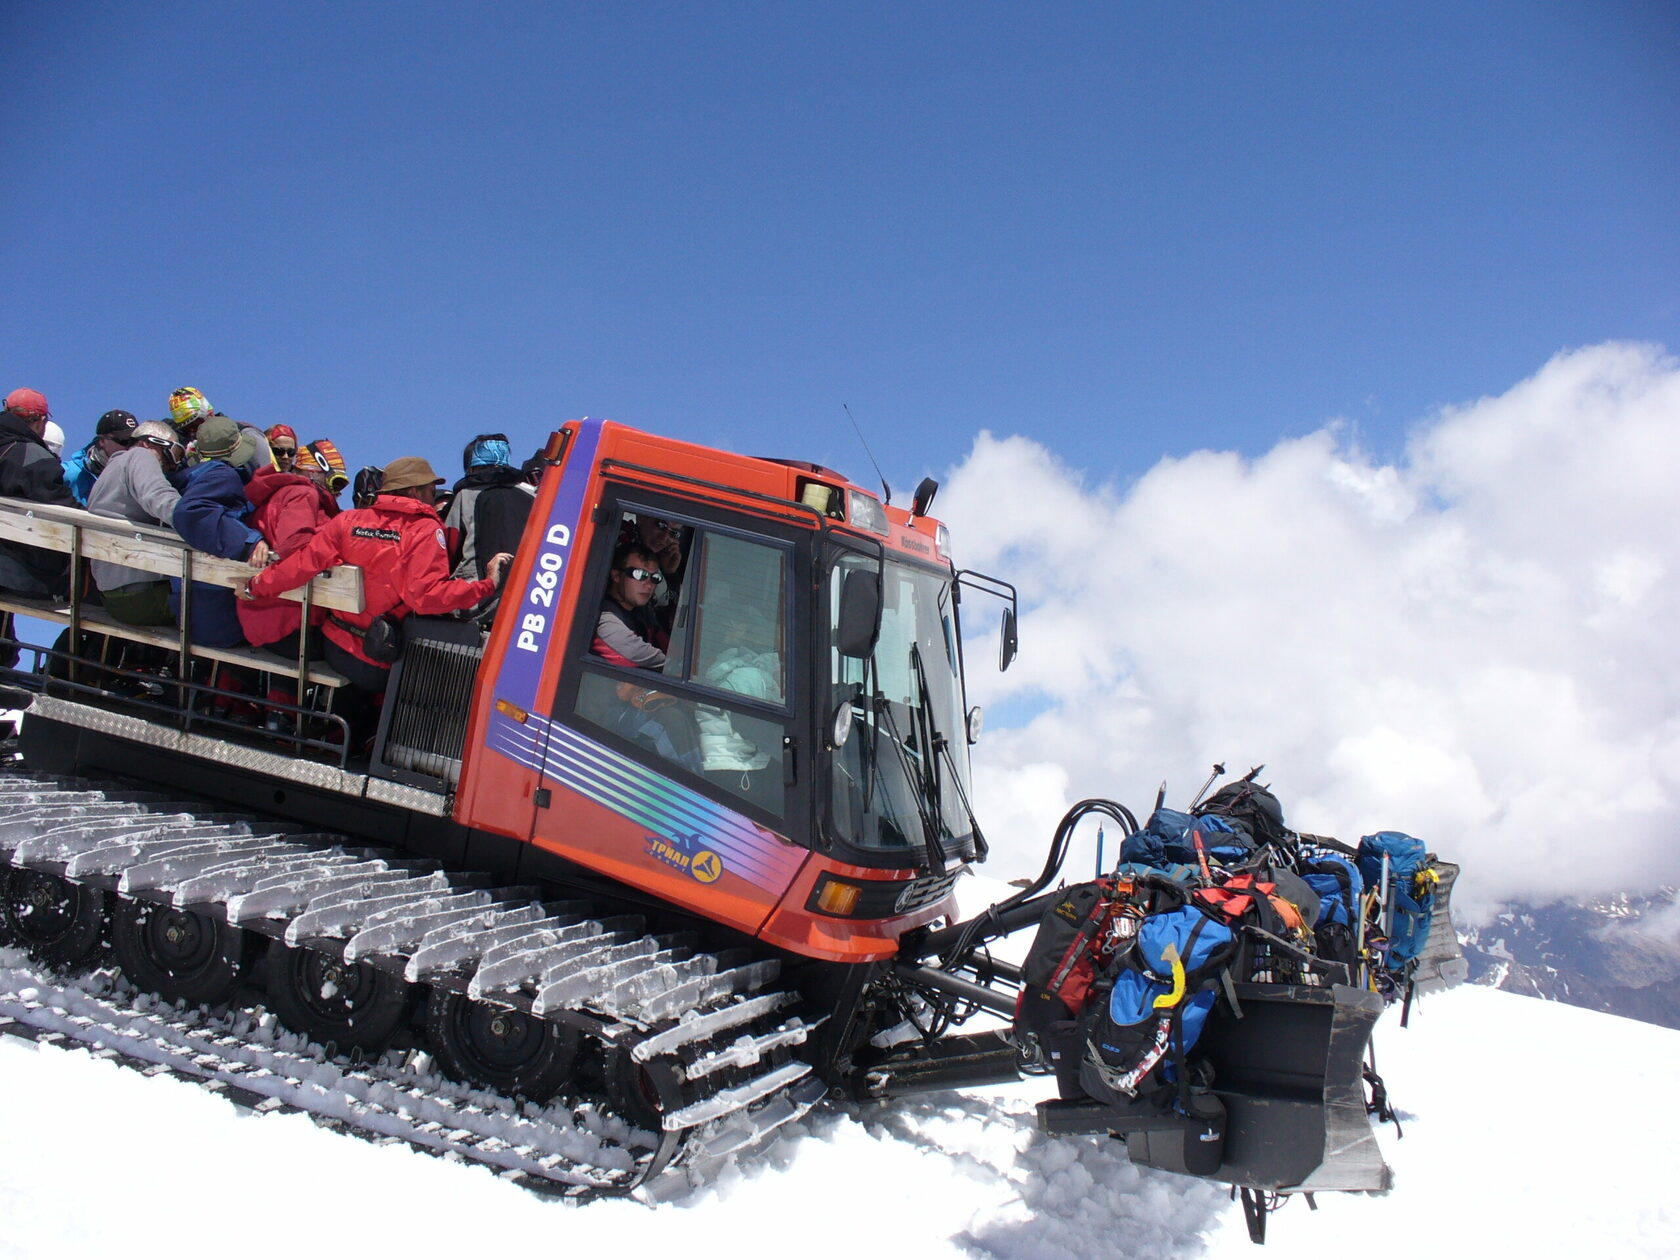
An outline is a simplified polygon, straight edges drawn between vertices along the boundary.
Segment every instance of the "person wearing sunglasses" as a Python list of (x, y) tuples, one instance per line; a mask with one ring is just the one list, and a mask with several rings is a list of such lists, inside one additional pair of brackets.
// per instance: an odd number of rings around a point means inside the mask
[(271, 452), (273, 467), (283, 472), (295, 472), (294, 465), (298, 456), (299, 444), (295, 430), (284, 424), (277, 424), (264, 431)]
[[(336, 472), (322, 440), (302, 448), (289, 472), (276, 467), (258, 470), (243, 490), (253, 509), (250, 521), (268, 545), (269, 555), (279, 561), (304, 547), (326, 523), (341, 512), (336, 493), (344, 484), (343, 472)], [(285, 660), (295, 663), (300, 650), (301, 607), (298, 602), (275, 597), (259, 601), (240, 601), (237, 614), (247, 642)], [(327, 611), (313, 607), (308, 635), (308, 659), (323, 660), (319, 628), (326, 621)], [(289, 703), (294, 702), (290, 688), (272, 684), (269, 699)]]
[(627, 544), (615, 549), (606, 595), (602, 602), (591, 652), (615, 665), (637, 668), (662, 669), (666, 660), (667, 635), (660, 628), (651, 607), (656, 592), (663, 580), (656, 558), (639, 545)]
[[(460, 541), (459, 560), (451, 576), (472, 581), (485, 576), (488, 559), (499, 553), (514, 553), (522, 536), (534, 501), (524, 484), (520, 470), (511, 466), (510, 446), (506, 435), (494, 433), (476, 435), (463, 450), (464, 477), (454, 485), (452, 499), (444, 518), (447, 526), (457, 531)], [(483, 607), (461, 614), (467, 616), (483, 613)]]

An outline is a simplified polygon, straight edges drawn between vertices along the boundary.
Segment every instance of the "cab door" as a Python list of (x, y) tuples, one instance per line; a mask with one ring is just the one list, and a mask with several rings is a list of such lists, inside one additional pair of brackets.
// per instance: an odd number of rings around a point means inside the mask
[(745, 931), (756, 931), (790, 885), (808, 852), (790, 837), (808, 835), (811, 793), (804, 735), (809, 654), (797, 649), (811, 637), (796, 594), (809, 562), (808, 531), (641, 489), (609, 486), (595, 515), (583, 589), (608, 602), (618, 590), (614, 558), (626, 545), (664, 554), (657, 589), (647, 605), (616, 609), (664, 652), (663, 663), (637, 667), (611, 653), (582, 596), (553, 701), (541, 770), (550, 805), (535, 812), (533, 845)]

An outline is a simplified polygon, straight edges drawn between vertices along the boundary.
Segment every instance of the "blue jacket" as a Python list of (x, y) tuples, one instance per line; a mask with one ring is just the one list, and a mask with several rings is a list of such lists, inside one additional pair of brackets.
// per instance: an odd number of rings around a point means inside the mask
[[(262, 535), (248, 522), (253, 508), (245, 492), (245, 477), (240, 470), (215, 459), (188, 468), (173, 519), (175, 529), (195, 550), (238, 561), (247, 558)], [(205, 646), (228, 647), (245, 643), (232, 590), (194, 581), (192, 588), (192, 641)], [(170, 608), (178, 613), (181, 581), (171, 578)]]
[(86, 507), (89, 496), (96, 481), (98, 474), (87, 466), (88, 447), (82, 447), (63, 460), (65, 481), (80, 506)]

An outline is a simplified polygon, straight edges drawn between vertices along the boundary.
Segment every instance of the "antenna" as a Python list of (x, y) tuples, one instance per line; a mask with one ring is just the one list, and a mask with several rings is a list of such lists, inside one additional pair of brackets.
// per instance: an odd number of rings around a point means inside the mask
[(842, 402), (842, 407), (846, 414), (882, 484), (884, 493), (884, 502), (889, 506), (891, 501), (891, 492), (888, 484), (863, 436), (860, 428), (851, 413), (848, 405)]

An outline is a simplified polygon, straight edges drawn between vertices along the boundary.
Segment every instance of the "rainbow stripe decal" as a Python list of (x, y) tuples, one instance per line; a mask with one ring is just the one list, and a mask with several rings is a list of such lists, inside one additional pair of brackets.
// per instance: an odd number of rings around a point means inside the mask
[(636, 823), (649, 833), (647, 839), (689, 854), (709, 850), (721, 860), (723, 869), (770, 893), (780, 894), (787, 888), (807, 854), (751, 820), (540, 714), (531, 713), (522, 724), (497, 711), (492, 717), (487, 743), (491, 749)]

